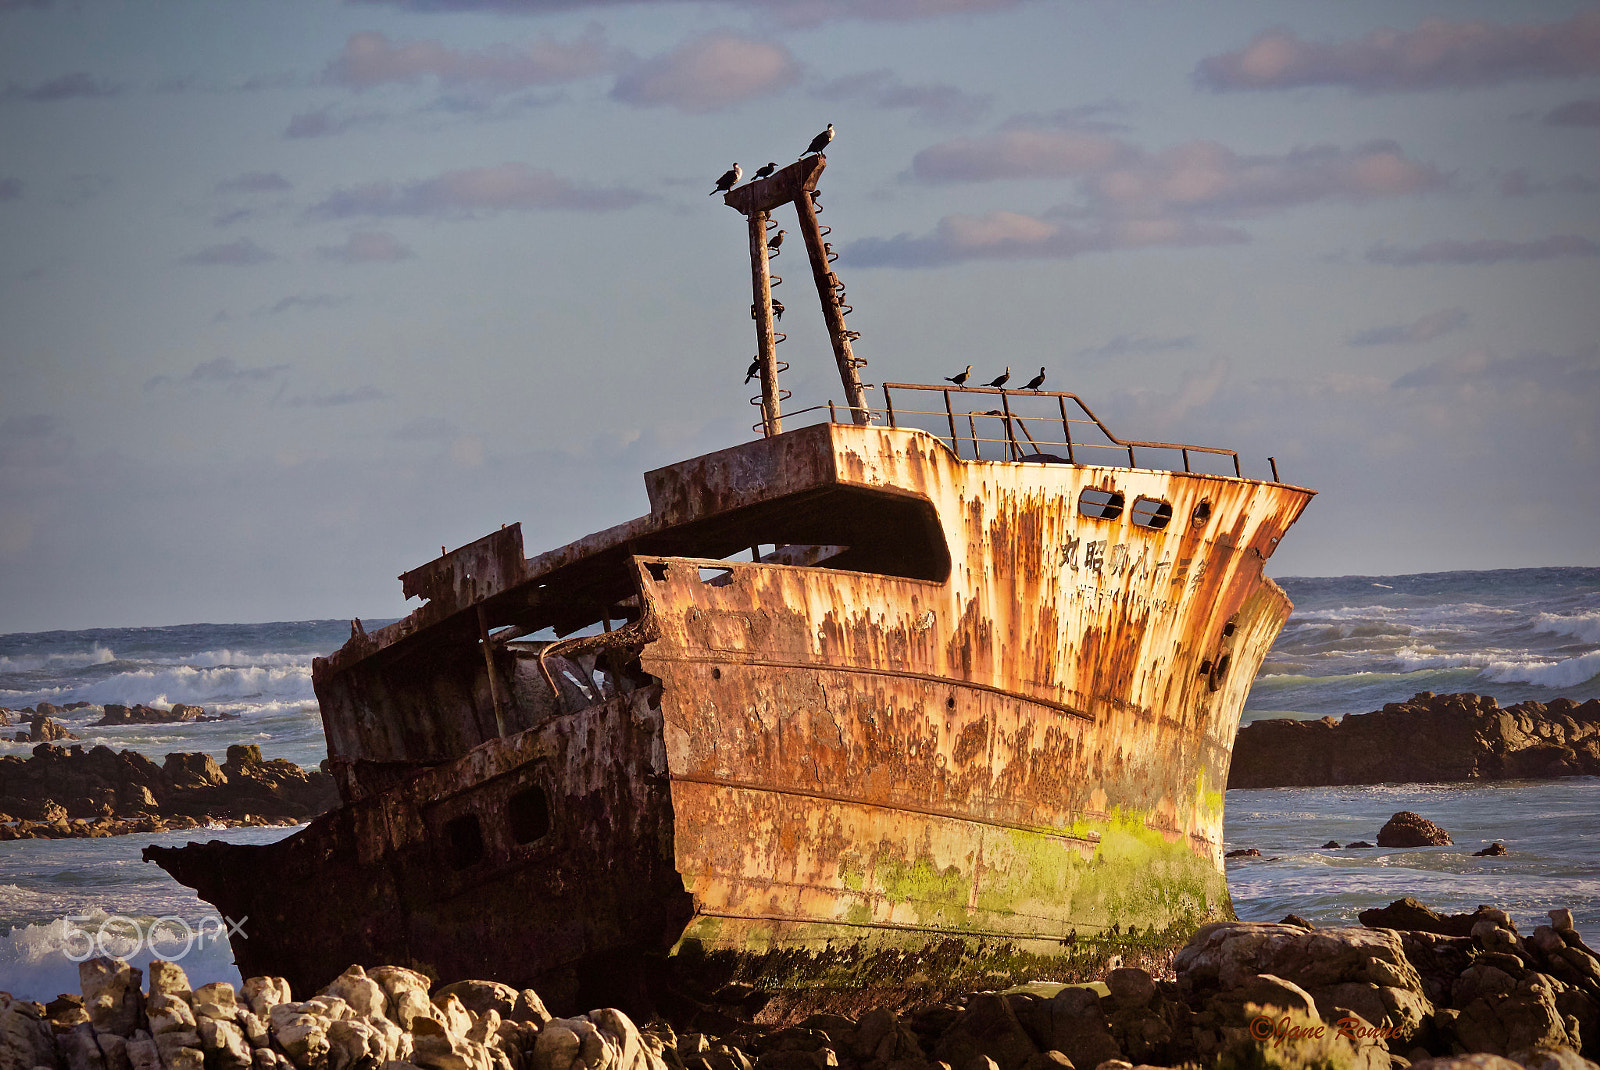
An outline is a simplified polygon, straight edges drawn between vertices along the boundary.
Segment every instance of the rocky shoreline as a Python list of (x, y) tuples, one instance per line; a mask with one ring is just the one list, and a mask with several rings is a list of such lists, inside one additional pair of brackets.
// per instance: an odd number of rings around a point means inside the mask
[(240, 719), (237, 714), (227, 713), (208, 715), (203, 707), (177, 703), (166, 710), (141, 703), (129, 706), (109, 702), (100, 708), (89, 702), (74, 702), (62, 707), (45, 701), (32, 706), (15, 709), (0, 706), (0, 728), (27, 721), (28, 731), (15, 733), (8, 741), (37, 743), (80, 739), (76, 735), (53, 719), (83, 709), (99, 709), (102, 716), (89, 727), (100, 727), (136, 724), (201, 723)]
[(1538, 778), (1600, 774), (1600, 699), (1580, 703), (1564, 698), (1545, 703), (1525, 702), (1501, 709), (1493, 697), (1470, 694), (1437, 695), (1423, 691), (1407, 702), (1386, 704), (1381, 711), (1317, 720), (1278, 719), (1257, 721), (1242, 728), (1236, 737), (1227, 788), (1274, 788)]
[(1318, 929), (1293, 916), (1278, 924), (1224, 922), (1203, 926), (1174, 958), (1166, 978), (1135, 968), (1114, 968), (1097, 985), (1061, 987), (1051, 995), (1026, 990), (972, 993), (948, 1002), (871, 1009), (854, 1017), (823, 1013), (795, 1022), (762, 1019), (760, 993), (738, 985), (750, 1021), (702, 1008), (675, 1020), (605, 1008), (566, 1018), (553, 1017), (535, 991), (477, 979), (444, 984), (406, 967), (353, 965), (319, 992), (297, 1002), (282, 979), (262, 977), (192, 989), (178, 964), (155, 959), (143, 992), (140, 971), (115, 958), (80, 963), (81, 996), (64, 995), (46, 1005), (0, 995), (0, 1070), (662, 1070), (1131, 1070), (1134, 1066), (1215, 1068), (1219, 1070), (1518, 1070), (1592, 1070), (1600, 1041), (1600, 960), (1573, 928), (1565, 909), (1525, 938), (1504, 912), (1488, 907), (1447, 919), (1407, 899), (1363, 918), (1369, 927)]
[(98, 746), (87, 751), (80, 745), (61, 747), (45, 743), (34, 748), (31, 757), (0, 756), (0, 839), (94, 837), (210, 826), (294, 824), (311, 818), (337, 804), (337, 789), (332, 777), (322, 770), (305, 770), (284, 759), (263, 760), (258, 745), (231, 745), (221, 766), (206, 753), (173, 752), (161, 766), (138, 752)]

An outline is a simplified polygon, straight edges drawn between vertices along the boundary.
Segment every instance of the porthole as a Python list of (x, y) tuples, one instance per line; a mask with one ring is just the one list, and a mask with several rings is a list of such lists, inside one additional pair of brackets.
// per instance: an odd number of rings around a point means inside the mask
[(467, 814), (448, 821), (444, 827), (446, 844), (452, 869), (460, 870), (465, 869), (481, 861), (484, 855), (484, 843), (478, 819), (475, 814)]
[(1169, 502), (1141, 496), (1135, 499), (1130, 510), (1130, 518), (1134, 524), (1150, 529), (1157, 530), (1163, 529), (1169, 524), (1172, 517), (1172, 508)]
[(1212, 509), (1208, 500), (1203, 500), (1195, 506), (1191, 516), (1191, 527), (1198, 528), (1204, 526), (1211, 516)]
[(1119, 518), (1123, 510), (1125, 500), (1123, 493), (1095, 488), (1088, 488), (1081, 492), (1078, 502), (1078, 513), (1083, 516), (1098, 519), (1113, 520)]
[(506, 810), (508, 823), (514, 842), (521, 844), (531, 843), (543, 838), (551, 830), (551, 818), (548, 798), (542, 788), (533, 786), (512, 795), (508, 801)]

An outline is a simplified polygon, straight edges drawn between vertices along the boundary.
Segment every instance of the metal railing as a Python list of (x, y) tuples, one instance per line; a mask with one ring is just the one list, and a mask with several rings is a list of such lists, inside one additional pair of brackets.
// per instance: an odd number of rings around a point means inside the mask
[[(1125, 451), (1129, 467), (1139, 467), (1135, 449), (1176, 451), (1181, 457), (1182, 471), (1192, 472), (1191, 454), (1210, 454), (1231, 458), (1235, 476), (1243, 476), (1236, 450), (1194, 445), (1118, 438), (1077, 395), (1064, 392), (998, 389), (991, 387), (944, 387), (935, 385), (885, 382), (881, 384), (885, 416), (890, 427), (917, 426), (916, 421), (902, 422), (905, 417), (929, 417), (948, 426), (948, 443), (958, 458), (962, 456), (962, 444), (967, 443), (973, 459), (996, 459), (983, 457), (984, 444), (995, 444), (1003, 460), (1053, 460), (1079, 464), (1079, 451), (1103, 449)], [(943, 410), (896, 409), (892, 391), (942, 394)], [(999, 408), (975, 409), (965, 398), (970, 395), (998, 397)], [(1094, 435), (1074, 435), (1075, 424), (1082, 430), (1093, 428), (1105, 441), (1096, 441)], [(1065, 457), (1049, 452), (1045, 447), (1065, 449)], [(1053, 398), (1055, 412), (1040, 412), (1049, 402)], [(926, 426), (922, 429), (945, 438), (942, 433)], [(1020, 408), (1013, 403), (1026, 400)]]

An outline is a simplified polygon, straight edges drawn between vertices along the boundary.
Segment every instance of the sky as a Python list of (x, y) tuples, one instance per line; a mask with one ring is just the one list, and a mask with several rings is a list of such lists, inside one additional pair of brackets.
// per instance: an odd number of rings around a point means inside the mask
[[(1268, 567), (1282, 577), (1600, 564), (1600, 4), (1580, 3), (994, 0), (0, 0), (0, 631), (404, 615), (397, 574), (518, 520), (530, 555), (648, 512), (641, 472), (755, 437), (744, 372), (754, 350), (745, 221), (710, 192), (730, 164), (790, 163), (829, 122), (837, 129), (820, 189), (868, 381), (936, 382), (973, 363), (975, 379), (1046, 367), (1049, 388), (1077, 392), (1123, 437), (1235, 447), (1252, 477), (1276, 457), (1283, 480), (1320, 491)], [(844, 399), (801, 257), (785, 297), (790, 410)]]

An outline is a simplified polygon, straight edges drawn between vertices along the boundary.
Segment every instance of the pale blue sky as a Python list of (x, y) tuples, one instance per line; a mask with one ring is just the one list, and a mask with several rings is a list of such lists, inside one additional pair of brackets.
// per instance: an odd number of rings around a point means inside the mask
[[(1275, 454), (1285, 478), (1322, 492), (1269, 567), (1278, 576), (1600, 564), (1600, 5), (1575, 3), (1084, 3), (1035, 0), (612, 0), (0, 0), (0, 631), (403, 614), (396, 574), (507, 522), (521, 521), (531, 553), (645, 512), (641, 471), (751, 437), (744, 370), (753, 350), (743, 220), (706, 192), (728, 165), (791, 161), (827, 122), (838, 128), (822, 189), (870, 380), (933, 381), (973, 362), (982, 376), (1047, 365), (1052, 387), (1080, 392), (1125, 436), (1236, 446), (1255, 476)], [(793, 407), (841, 398), (813, 298), (786, 287)]]

